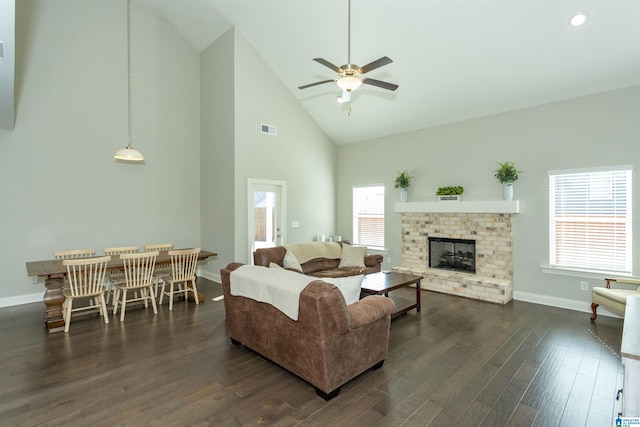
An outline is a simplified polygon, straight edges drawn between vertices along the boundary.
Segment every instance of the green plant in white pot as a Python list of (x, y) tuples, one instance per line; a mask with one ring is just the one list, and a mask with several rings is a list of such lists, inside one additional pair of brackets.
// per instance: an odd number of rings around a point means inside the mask
[(461, 197), (465, 189), (461, 186), (448, 186), (446, 187), (438, 187), (436, 194), (440, 201), (450, 201), (452, 200), (457, 201), (461, 200)]
[(522, 171), (517, 170), (513, 162), (507, 161), (499, 164), (499, 168), (495, 170), (495, 176), (503, 186), (503, 200), (513, 200), (513, 184), (519, 177), (519, 173), (522, 173)]
[(413, 178), (412, 172), (407, 170), (397, 171), (394, 187), (396, 188), (400, 188), (400, 198), (402, 202), (406, 202), (408, 198), (408, 188)]

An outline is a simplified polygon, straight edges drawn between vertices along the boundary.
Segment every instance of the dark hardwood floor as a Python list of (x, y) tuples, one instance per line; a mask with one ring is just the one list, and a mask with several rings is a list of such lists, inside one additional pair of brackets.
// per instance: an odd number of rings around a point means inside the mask
[[(198, 306), (178, 300), (170, 313), (165, 302), (155, 317), (151, 309), (130, 308), (123, 323), (111, 314), (108, 326), (95, 316), (73, 319), (69, 333), (49, 335), (42, 320), (43, 304), (38, 303), (0, 309), (0, 426), (230, 426), (253, 425), (315, 426), (611, 426), (621, 404), (616, 399), (616, 390), (622, 387), (622, 367), (619, 356), (622, 320), (601, 316), (591, 325), (588, 314), (516, 301), (504, 306), (423, 291), (421, 313), (411, 312), (392, 320), (388, 359), (380, 370), (366, 372), (343, 387), (337, 398), (325, 403), (310, 385), (244, 347), (231, 345), (226, 335), (224, 305), (211, 299), (221, 294), (220, 284), (199, 278), (199, 288), (207, 300)], [(402, 289), (410, 298), (415, 291)]]

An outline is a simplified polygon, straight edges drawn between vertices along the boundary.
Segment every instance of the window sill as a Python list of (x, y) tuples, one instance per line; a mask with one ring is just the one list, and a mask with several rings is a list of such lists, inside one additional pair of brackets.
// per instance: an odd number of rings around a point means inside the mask
[(604, 280), (605, 278), (618, 277), (632, 277), (632, 275), (613, 272), (599, 271), (575, 269), (571, 269), (571, 268), (542, 265), (540, 267), (543, 273), (548, 274), (564, 276), (585, 278), (599, 280)]
[(373, 247), (369, 247), (368, 245), (367, 249), (367, 253), (374, 254), (381, 254), (385, 255), (388, 254), (388, 250), (387, 248)]

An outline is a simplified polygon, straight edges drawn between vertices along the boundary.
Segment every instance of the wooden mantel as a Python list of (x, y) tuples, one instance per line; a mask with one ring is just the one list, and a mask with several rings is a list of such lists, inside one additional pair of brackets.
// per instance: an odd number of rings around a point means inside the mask
[(504, 201), (500, 200), (498, 201), (450, 201), (428, 202), (395, 202), (395, 212), (402, 213), (505, 213), (514, 214), (520, 212), (519, 200)]

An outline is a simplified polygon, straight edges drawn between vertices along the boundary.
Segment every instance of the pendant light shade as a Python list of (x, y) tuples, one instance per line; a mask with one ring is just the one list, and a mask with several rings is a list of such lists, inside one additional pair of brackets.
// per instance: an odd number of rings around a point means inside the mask
[(138, 151), (131, 147), (131, 45), (130, 4), (131, 0), (127, 0), (127, 85), (128, 107), (128, 143), (126, 147), (117, 151), (114, 155), (114, 159), (132, 162), (139, 162), (144, 161), (144, 156)]
[(114, 154), (114, 158), (119, 160), (132, 161), (144, 161), (144, 156), (140, 152), (128, 146), (119, 150)]

